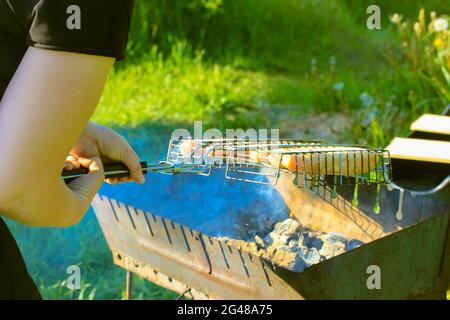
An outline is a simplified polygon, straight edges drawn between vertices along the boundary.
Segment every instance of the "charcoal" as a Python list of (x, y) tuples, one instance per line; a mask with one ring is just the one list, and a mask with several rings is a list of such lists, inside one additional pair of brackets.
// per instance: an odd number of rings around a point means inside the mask
[(298, 248), (299, 246), (299, 241), (294, 239), (292, 239), (288, 242), (288, 246), (292, 248)]
[(287, 269), (294, 271), (295, 272), (303, 272), (306, 267), (307, 267), (303, 259), (299, 256), (297, 256), (294, 261), (294, 262), (290, 268)]
[(350, 240), (347, 245), (346, 250), (349, 251), (354, 249), (364, 244), (364, 243), (358, 240), (352, 239), (354, 240)]
[(294, 253), (298, 253), (299, 249), (298, 247), (284, 246), (279, 246), (275, 248), (278, 250), (280, 250), (286, 252)]
[(321, 236), (321, 238), (324, 242), (324, 244), (320, 251), (321, 255), (328, 259), (343, 253), (346, 252), (346, 248), (348, 243), (348, 239), (340, 235), (336, 234), (325, 234)]
[(297, 232), (301, 227), (300, 223), (296, 220), (290, 218), (280, 222), (276, 223), (273, 231), (271, 232), (274, 234), (278, 234), (291, 235)]
[(299, 232), (299, 242), (301, 242), (304, 246), (317, 248), (319, 250), (321, 249), (323, 244), (323, 240), (318, 237), (317, 236), (317, 232), (315, 235), (313, 232), (309, 231)]
[(359, 240), (349, 239), (337, 233), (328, 233), (316, 232), (303, 226), (296, 220), (290, 218), (275, 224), (272, 231), (264, 237), (254, 235), (255, 242), (249, 242), (225, 238), (221, 238), (220, 240), (262, 257), (281, 267), (297, 272), (301, 272), (306, 268), (325, 260), (329, 259), (365, 244)]
[(321, 260), (321, 256), (319, 252), (316, 248), (312, 248), (305, 253), (304, 252), (303, 259), (304, 261), (306, 266), (308, 267), (315, 264), (319, 263)]
[(283, 235), (277, 236), (279, 237), (274, 236), (271, 245), (278, 248), (280, 246), (285, 246), (287, 245), (290, 238), (289, 236)]

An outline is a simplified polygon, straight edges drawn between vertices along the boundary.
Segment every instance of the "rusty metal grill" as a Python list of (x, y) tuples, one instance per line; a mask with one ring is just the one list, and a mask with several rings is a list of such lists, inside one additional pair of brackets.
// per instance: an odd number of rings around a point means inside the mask
[[(277, 266), (270, 261), (249, 253), (244, 250), (170, 220), (116, 201), (104, 196), (97, 196), (92, 204), (113, 255), (114, 262), (128, 271), (127, 280), (131, 281), (130, 271), (148, 280), (194, 299), (399, 299), (420, 297), (441, 298), (447, 288), (450, 271), (448, 261), (450, 244), (449, 213), (440, 214), (438, 201), (433, 202), (423, 222), (408, 228), (399, 228), (388, 233), (383, 229), (386, 222), (377, 222), (369, 215), (357, 210), (345, 215), (333, 211), (327, 204), (316, 202), (314, 208), (306, 208), (298, 213), (300, 218), (315, 217), (313, 222), (326, 229), (330, 223), (333, 230), (352, 235), (369, 243), (368, 244), (313, 266), (300, 273), (287, 270)], [(366, 268), (375, 263), (383, 270), (383, 285), (381, 290), (369, 290), (366, 285)], [(301, 197), (312, 197), (306, 188), (297, 189)], [(421, 199), (413, 199), (412, 208), (420, 203)], [(428, 259), (422, 259), (425, 253)], [(132, 290), (129, 282), (127, 288)], [(131, 292), (126, 296), (131, 297)]]
[[(391, 160), (388, 151), (353, 145), (330, 145), (317, 141), (284, 141), (264, 143), (237, 139), (220, 140), (184, 140), (170, 142), (166, 161), (157, 166), (167, 165), (166, 173), (189, 173), (209, 175), (213, 169), (223, 168), (227, 179), (274, 185), (295, 218), (308, 228), (326, 233), (335, 232), (362, 241), (365, 245), (307, 268), (301, 273), (279, 267), (269, 260), (248, 252), (239, 247), (195, 230), (190, 227), (100, 195), (96, 196), (93, 206), (104, 234), (112, 251), (114, 262), (127, 270), (128, 297), (131, 297), (131, 272), (188, 297), (198, 299), (370, 299), (443, 298), (450, 282), (450, 209), (448, 185), (443, 185), (432, 192), (415, 193), (399, 189), (392, 182)], [(383, 271), (383, 284), (381, 290), (370, 290), (367, 286), (367, 267), (376, 264)], [(359, 192), (360, 202), (352, 200)], [(398, 219), (398, 212), (402, 212), (402, 219)], [(403, 201), (404, 193), (407, 201)]]

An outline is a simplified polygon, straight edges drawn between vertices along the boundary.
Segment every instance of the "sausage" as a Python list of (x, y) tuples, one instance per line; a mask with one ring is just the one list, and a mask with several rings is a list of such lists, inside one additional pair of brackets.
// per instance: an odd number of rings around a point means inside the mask
[(271, 166), (279, 166), (281, 157), (281, 168), (294, 172), (313, 174), (337, 175), (352, 176), (368, 173), (374, 171), (377, 165), (377, 159), (378, 155), (374, 152), (362, 149), (352, 149), (339, 151), (336, 147), (336, 150), (322, 149), (318, 149), (317, 152), (298, 152), (295, 154), (272, 154), (269, 158)]
[(226, 161), (226, 157), (235, 158), (244, 162), (251, 162), (270, 165), (276, 167), (280, 166), (283, 169), (293, 172), (312, 174), (335, 175), (354, 176), (363, 174), (373, 172), (378, 164), (377, 153), (364, 148), (352, 147), (316, 146), (285, 148), (272, 150), (268, 149), (256, 150), (236, 150), (232, 152), (228, 152), (224, 149), (224, 145), (219, 144), (213, 151), (208, 149), (208, 145), (196, 150), (196, 146), (200, 143), (193, 140), (185, 140), (180, 145), (180, 152), (184, 155), (191, 155), (195, 157), (201, 157), (203, 153), (208, 152), (207, 157)]

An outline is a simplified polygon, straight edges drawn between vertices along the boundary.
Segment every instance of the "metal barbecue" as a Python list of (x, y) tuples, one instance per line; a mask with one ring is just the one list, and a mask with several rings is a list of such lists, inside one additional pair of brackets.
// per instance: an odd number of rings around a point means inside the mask
[[(148, 166), (145, 170), (171, 174), (183, 174), (210, 175), (213, 170), (223, 170), (227, 179), (253, 183), (274, 185), (295, 218), (307, 227), (325, 233), (336, 232), (366, 243), (360, 247), (310, 267), (301, 272), (295, 272), (279, 267), (270, 260), (250, 253), (238, 245), (233, 245), (163, 217), (133, 207), (102, 195), (97, 195), (92, 204), (113, 255), (114, 263), (127, 270), (127, 297), (131, 299), (132, 273), (193, 299), (373, 299), (444, 298), (450, 283), (450, 207), (449, 168), (450, 162), (415, 161), (391, 156), (390, 151), (350, 145), (329, 145), (320, 141), (280, 141), (258, 142), (239, 139), (219, 140), (182, 140), (170, 142), (166, 161)], [(370, 266), (378, 266), (382, 272), (382, 289), (371, 290), (367, 285), (367, 271)], [(106, 174), (125, 174), (116, 168)], [(440, 134), (434, 140), (446, 140)]]

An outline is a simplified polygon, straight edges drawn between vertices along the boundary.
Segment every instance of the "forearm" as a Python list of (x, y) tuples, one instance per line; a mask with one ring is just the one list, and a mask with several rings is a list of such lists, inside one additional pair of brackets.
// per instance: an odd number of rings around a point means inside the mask
[[(60, 177), (65, 158), (91, 116), (100, 98), (104, 83), (114, 59), (58, 52), (45, 52), (35, 49), (29, 49), (9, 86), (0, 104), (0, 199), (0, 210), (9, 217), (21, 222), (34, 225), (65, 225), (82, 216), (87, 209), (89, 201), (65, 186)], [(94, 181), (91, 185), (93, 189), (98, 183)]]

